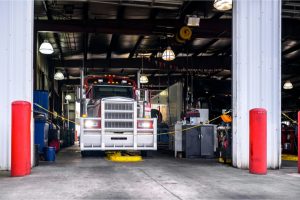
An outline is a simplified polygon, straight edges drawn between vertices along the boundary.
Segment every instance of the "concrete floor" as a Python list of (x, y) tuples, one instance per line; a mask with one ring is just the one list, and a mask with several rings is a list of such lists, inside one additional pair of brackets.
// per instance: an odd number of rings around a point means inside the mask
[(81, 158), (78, 148), (72, 147), (63, 150), (59, 153), (55, 163), (42, 162), (39, 166), (32, 169), (32, 174), (26, 177), (14, 178), (9, 177), (9, 172), (0, 172), (0, 199), (110, 199), (300, 199), (300, 177), (296, 172), (296, 162), (289, 163), (289, 167), (285, 167), (280, 170), (270, 170), (266, 176), (262, 176), (249, 174), (247, 170), (236, 169), (232, 167), (216, 163), (216, 160), (204, 160), (196, 159), (192, 160), (182, 159), (174, 159), (166, 155), (156, 155), (139, 163), (114, 163), (98, 157)]

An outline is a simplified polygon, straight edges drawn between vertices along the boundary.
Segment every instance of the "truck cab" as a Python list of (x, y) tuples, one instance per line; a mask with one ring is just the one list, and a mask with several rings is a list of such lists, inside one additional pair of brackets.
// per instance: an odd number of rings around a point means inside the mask
[(79, 117), (80, 125), (80, 147), (81, 151), (95, 151), (118, 150), (157, 150), (157, 123), (156, 118), (151, 118), (145, 116), (138, 98), (135, 82), (128, 78), (111, 75), (105, 75), (103, 76), (89, 76), (85, 78), (84, 84), (85, 94), (86, 97), (81, 105), (84, 109), (81, 108), (83, 114)]

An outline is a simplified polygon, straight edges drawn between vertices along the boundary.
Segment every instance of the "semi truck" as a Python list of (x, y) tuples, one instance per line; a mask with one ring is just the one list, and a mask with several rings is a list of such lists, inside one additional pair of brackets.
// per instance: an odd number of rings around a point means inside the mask
[(84, 78), (84, 85), (82, 91), (81, 99), (78, 100), (76, 106), (76, 120), (81, 124), (76, 126), (76, 130), (80, 141), (80, 148), (82, 156), (85, 156), (87, 152), (92, 151), (131, 150), (139, 150), (144, 151), (153, 150), (157, 150), (157, 119), (150, 117), (149, 112), (145, 110), (147, 102), (146, 102), (140, 98), (140, 90), (138, 90), (135, 82), (127, 77), (124, 77), (112, 75), (96, 75), (92, 76), (88, 76)]

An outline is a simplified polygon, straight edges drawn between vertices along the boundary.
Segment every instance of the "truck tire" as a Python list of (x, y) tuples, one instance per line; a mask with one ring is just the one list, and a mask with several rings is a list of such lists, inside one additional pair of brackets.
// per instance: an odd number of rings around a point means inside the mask
[(88, 151), (81, 151), (81, 157), (84, 158), (88, 156)]

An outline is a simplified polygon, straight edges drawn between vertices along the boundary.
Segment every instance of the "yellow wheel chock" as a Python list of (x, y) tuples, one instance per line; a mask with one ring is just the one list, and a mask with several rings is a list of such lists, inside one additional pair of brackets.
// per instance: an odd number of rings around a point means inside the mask
[(123, 154), (123, 156), (121, 152), (108, 152), (106, 155), (107, 160), (109, 160), (115, 162), (138, 162), (143, 161), (141, 156), (139, 155), (131, 155), (127, 153), (128, 154)]

